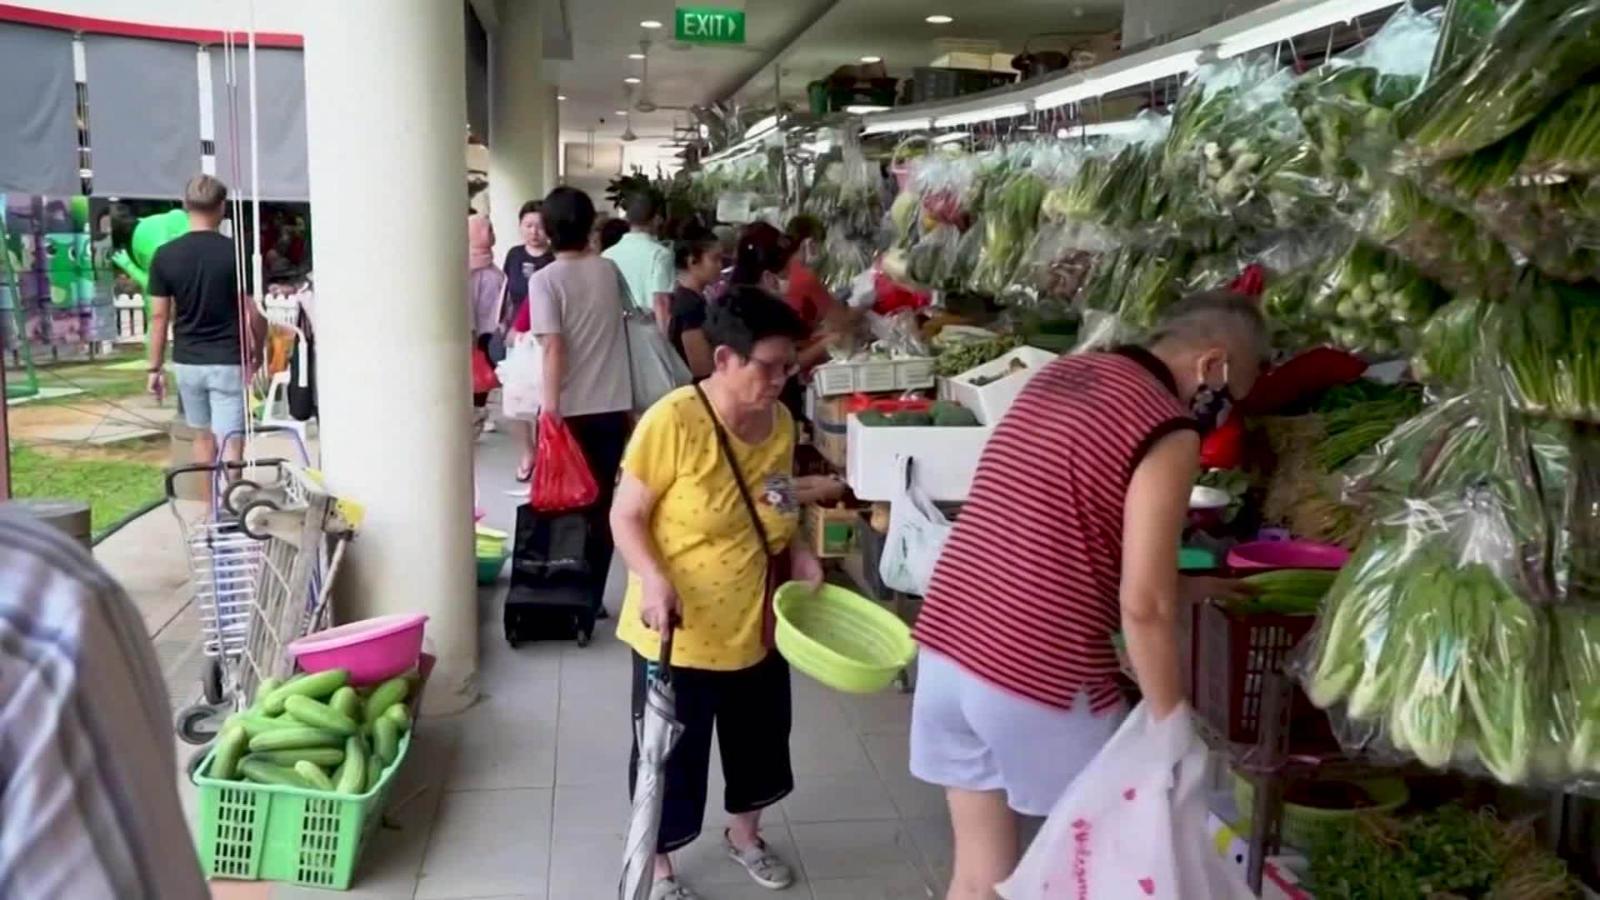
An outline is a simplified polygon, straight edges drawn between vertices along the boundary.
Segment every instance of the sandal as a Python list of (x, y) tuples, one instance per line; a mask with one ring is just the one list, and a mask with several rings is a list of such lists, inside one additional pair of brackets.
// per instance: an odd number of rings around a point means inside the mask
[(534, 465), (533, 461), (529, 460), (519, 464), (515, 474), (515, 478), (517, 482), (525, 483), (530, 481), (532, 477)]

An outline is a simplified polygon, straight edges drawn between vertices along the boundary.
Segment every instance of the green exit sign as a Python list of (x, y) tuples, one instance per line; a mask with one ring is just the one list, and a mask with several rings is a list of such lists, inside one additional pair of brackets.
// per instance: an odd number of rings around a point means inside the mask
[(712, 44), (745, 44), (745, 11), (712, 7), (680, 7), (676, 9), (675, 25), (676, 39), (685, 42)]

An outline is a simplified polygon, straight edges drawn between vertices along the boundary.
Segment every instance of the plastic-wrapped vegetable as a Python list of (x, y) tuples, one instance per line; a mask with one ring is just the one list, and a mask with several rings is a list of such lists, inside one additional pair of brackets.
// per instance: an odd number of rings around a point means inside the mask
[(1480, 49), (1499, 21), (1502, 11), (1497, 0), (1448, 0), (1445, 6), (1438, 40), (1429, 70), (1437, 75), (1444, 73), (1453, 66), (1470, 60)]
[(1103, 229), (1088, 223), (1067, 221), (1045, 223), (1039, 228), (1024, 255), (1013, 280), (1019, 294), (1034, 300), (1050, 300), (1069, 303), (1076, 298), (1102, 254), (1114, 248), (1117, 244)]
[(1408, 138), (1407, 153), (1421, 161), (1435, 161), (1471, 153), (1504, 138), (1528, 122), (1600, 66), (1600, 0), (1571, 3), (1554, 0), (1519, 0), (1502, 18), (1470, 63), (1448, 73), (1451, 77), (1435, 77), (1402, 117), (1402, 130)]
[(1492, 296), (1504, 296), (1516, 279), (1516, 266), (1503, 244), (1481, 228), (1476, 220), (1428, 198), (1421, 190), (1406, 179), (1392, 179), (1378, 195), (1366, 218), (1365, 232), (1452, 292), (1485, 292)]
[(1568, 94), (1534, 125), (1520, 172), (1527, 176), (1541, 176), (1581, 174), (1588, 175), (1600, 172), (1600, 84), (1590, 84), (1578, 88)]
[(1188, 252), (1181, 244), (1168, 244), (1145, 249), (1127, 247), (1103, 256), (1083, 290), (1083, 303), (1088, 308), (1112, 313), (1129, 329), (1143, 329), (1152, 326), (1161, 310), (1182, 296), (1182, 277), (1189, 266)]
[(1555, 742), (1565, 752), (1559, 752), (1558, 760), (1571, 773), (1580, 775), (1600, 773), (1600, 613), (1592, 608), (1578, 605), (1561, 605), (1553, 610), (1556, 691), (1554, 692)]
[(1593, 287), (1562, 284), (1533, 276), (1524, 280), (1512, 302), (1494, 305), (1486, 334), (1499, 353), (1499, 365), (1491, 367), (1501, 374), (1514, 403), (1525, 412), (1565, 419), (1600, 423), (1600, 291)]
[(1479, 296), (1461, 296), (1449, 302), (1435, 312), (1421, 330), (1412, 366), (1413, 372), (1418, 378), (1431, 383), (1460, 388), (1467, 384), (1482, 345), (1484, 325), (1489, 315), (1488, 303)]
[(1045, 180), (1031, 168), (1019, 168), (1000, 186), (991, 203), (986, 204), (980, 224), (984, 231), (984, 244), (973, 279), (978, 291), (991, 295), (998, 294), (1007, 287), (1037, 226), (1039, 212), (1047, 187)]
[(939, 224), (924, 233), (908, 253), (906, 274), (911, 284), (928, 289), (945, 289), (950, 287), (962, 234), (953, 224)]
[(1336, 345), (1352, 350), (1362, 350), (1382, 355), (1408, 349), (1414, 342), (1416, 331), (1444, 298), (1439, 289), (1409, 266), (1370, 244), (1358, 242), (1331, 266), (1321, 284), (1313, 290), (1308, 303), (1309, 314), (1328, 324), (1328, 332)]

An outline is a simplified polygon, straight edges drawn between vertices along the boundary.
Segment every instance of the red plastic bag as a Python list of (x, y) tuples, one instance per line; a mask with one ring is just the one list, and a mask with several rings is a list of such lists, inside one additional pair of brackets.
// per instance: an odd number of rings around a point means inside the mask
[(1231, 470), (1239, 467), (1243, 463), (1244, 440), (1243, 415), (1237, 410), (1232, 410), (1221, 425), (1203, 437), (1201, 451), (1201, 466), (1206, 469), (1220, 469)]
[(598, 497), (598, 486), (580, 446), (563, 419), (542, 413), (539, 418), (534, 472), (530, 489), (530, 505), (534, 510), (544, 512), (560, 512), (582, 508), (595, 503)]
[(495, 370), (484, 350), (475, 346), (472, 350), (471, 366), (472, 376), (472, 393), (477, 394), (486, 394), (501, 386), (496, 374)]

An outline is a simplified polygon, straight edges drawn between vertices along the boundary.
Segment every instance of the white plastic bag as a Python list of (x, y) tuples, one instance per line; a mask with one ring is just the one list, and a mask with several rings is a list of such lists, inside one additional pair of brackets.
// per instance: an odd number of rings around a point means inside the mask
[(624, 322), (627, 350), (630, 362), (634, 409), (641, 412), (647, 409), (663, 396), (677, 388), (691, 383), (692, 375), (686, 363), (667, 339), (653, 319), (637, 316), (626, 316)]
[(537, 419), (542, 403), (543, 358), (542, 349), (536, 337), (526, 335), (507, 348), (506, 357), (495, 369), (501, 384), (503, 413), (505, 417), (533, 421)]
[(1207, 749), (1193, 729), (1190, 710), (1185, 706), (1156, 722), (1142, 702), (1059, 800), (1013, 875), (996, 889), (1005, 900), (1239, 900), (1252, 897), (1237, 869), (1216, 853), (1208, 836), (1204, 783)]
[(891, 505), (890, 524), (880, 562), (879, 573), (884, 584), (892, 590), (920, 596), (926, 593), (939, 556), (953, 526), (922, 490), (913, 483), (911, 457), (901, 459), (901, 486), (899, 494)]

